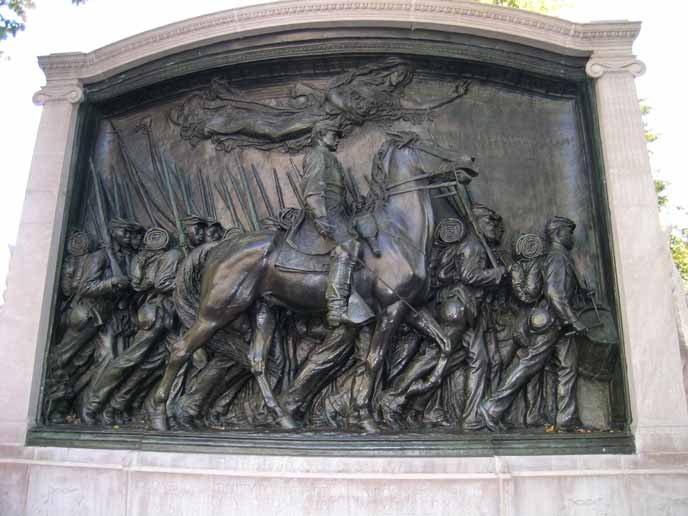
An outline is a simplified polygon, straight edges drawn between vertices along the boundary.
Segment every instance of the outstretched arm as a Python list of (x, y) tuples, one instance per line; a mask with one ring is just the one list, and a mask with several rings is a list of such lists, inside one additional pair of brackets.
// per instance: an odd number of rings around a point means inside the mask
[(400, 97), (400, 103), (402, 108), (408, 110), (423, 110), (436, 109), (449, 103), (466, 94), (471, 81), (462, 81), (455, 84), (452, 90), (446, 95), (439, 98), (431, 99), (423, 99), (413, 96), (406, 92)]

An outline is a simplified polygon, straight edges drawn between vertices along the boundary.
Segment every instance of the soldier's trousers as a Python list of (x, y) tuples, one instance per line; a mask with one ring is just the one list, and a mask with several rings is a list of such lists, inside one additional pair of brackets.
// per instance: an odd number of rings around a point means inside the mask
[(305, 412), (309, 402), (323, 386), (326, 380), (331, 378), (332, 373), (344, 364), (353, 350), (356, 329), (346, 325), (341, 325), (330, 332), (321, 345), (316, 346), (310, 354), (291, 385), (280, 397), (281, 406), (291, 414), (300, 411)]
[(95, 413), (102, 407), (116, 388), (125, 380), (127, 374), (138, 365), (143, 363), (152, 346), (162, 338), (165, 329), (161, 324), (157, 324), (148, 330), (139, 330), (136, 335), (131, 346), (110, 362), (92, 381), (84, 398), (84, 410)]
[(479, 316), (474, 328), (469, 328), (462, 337), (462, 343), (467, 352), (466, 359), (467, 368), (466, 403), (464, 408), (462, 425), (465, 430), (481, 429), (484, 425), (478, 411), (479, 407), (487, 392), (490, 367), (485, 338), (485, 330), (486, 322), (484, 312)]
[(184, 392), (179, 399), (175, 407), (176, 414), (197, 417), (203, 414), (206, 408), (227, 390), (236, 379), (245, 375), (247, 371), (245, 367), (228, 358), (220, 356), (214, 356), (200, 372), (192, 379), (188, 383)]
[(557, 390), (557, 407), (556, 426), (565, 428), (573, 426), (577, 423), (576, 386), (578, 359), (576, 346), (573, 336), (562, 336), (558, 328), (553, 328), (540, 335), (531, 336), (526, 355), (521, 359), (519, 364), (509, 373), (495, 393), (486, 401), (485, 407), (491, 416), (498, 418), (507, 410), (520, 390), (536, 375), (543, 371), (550, 357), (554, 358), (558, 367), (557, 372), (558, 385)]
[(109, 405), (114, 409), (121, 411), (127, 410), (134, 400), (141, 391), (152, 387), (158, 379), (162, 376), (165, 362), (166, 362), (168, 355), (166, 339), (158, 339), (154, 347), (145, 357), (142, 363), (138, 364), (133, 372), (128, 375), (126, 379), (115, 391), (110, 398)]

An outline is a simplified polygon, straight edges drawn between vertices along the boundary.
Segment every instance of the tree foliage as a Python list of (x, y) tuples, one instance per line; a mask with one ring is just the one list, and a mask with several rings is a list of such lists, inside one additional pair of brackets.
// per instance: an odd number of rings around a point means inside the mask
[(27, 10), (34, 7), (32, 0), (0, 0), (0, 41), (7, 39), (8, 35), (16, 36), (17, 32), (25, 30), (26, 12)]
[[(7, 39), (9, 35), (14, 36), (19, 32), (24, 30), (27, 16), (27, 10), (35, 8), (35, 4), (33, 0), (0, 0), (0, 41)], [(78, 5), (83, 3), (87, 0), (71, 0), (73, 4)]]
[(688, 287), (688, 228), (684, 228), (680, 233), (674, 232), (670, 235), (670, 247), (673, 260), (687, 289)]
[[(688, 290), (688, 228), (676, 228), (671, 231), (669, 239), (669, 244), (672, 258), (687, 290)], [(661, 211), (667, 207), (669, 203), (669, 199), (666, 190), (669, 185), (667, 181), (657, 178), (657, 173), (653, 171), (654, 180), (658, 206)], [(640, 102), (640, 109), (643, 120), (646, 141), (649, 145), (658, 139), (660, 135), (649, 128), (647, 121), (647, 117), (653, 109), (642, 100)], [(649, 146), (648, 151), (652, 154), (652, 150)]]
[(480, 0), (481, 3), (487, 3), (500, 6), (515, 8), (546, 14), (553, 14), (563, 7), (565, 2), (562, 0)]

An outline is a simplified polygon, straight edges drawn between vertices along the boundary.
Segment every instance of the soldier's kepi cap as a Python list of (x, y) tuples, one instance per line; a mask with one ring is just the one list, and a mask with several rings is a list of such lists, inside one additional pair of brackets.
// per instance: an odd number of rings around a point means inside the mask
[(562, 227), (569, 227), (573, 230), (576, 226), (575, 222), (565, 217), (558, 216), (554, 216), (546, 223), (545, 230), (545, 234), (549, 235), (553, 233), (557, 230)]
[(209, 222), (205, 218), (195, 215), (190, 215), (183, 218), (182, 217), (181, 222), (185, 227), (189, 227), (197, 225), (207, 226)]
[(222, 228), (220, 229), (224, 229), (219, 221), (214, 219), (208, 218), (205, 219), (205, 224), (209, 227), (216, 226)]
[(116, 217), (111, 220), (109, 224), (110, 230), (121, 229), (128, 230), (134, 232), (145, 232), (145, 228), (139, 224), (135, 222)]
[(500, 222), (503, 220), (501, 216), (493, 210), (484, 205), (480, 204), (475, 204), (472, 209), (472, 214), (473, 212), (474, 217), (478, 218), (485, 217), (489, 217), (495, 221)]
[(341, 135), (342, 131), (339, 124), (333, 120), (327, 119), (316, 122), (313, 127), (313, 135), (318, 134), (322, 134), (329, 131), (334, 132)]

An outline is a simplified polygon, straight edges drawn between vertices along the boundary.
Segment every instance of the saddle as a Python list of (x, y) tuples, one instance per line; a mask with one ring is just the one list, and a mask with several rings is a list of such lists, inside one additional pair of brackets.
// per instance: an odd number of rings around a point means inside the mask
[(324, 238), (317, 230), (313, 221), (302, 210), (287, 232), (286, 237), (280, 247), (275, 264), (278, 269), (292, 272), (328, 274), (330, 253), (337, 245), (336, 241)]

